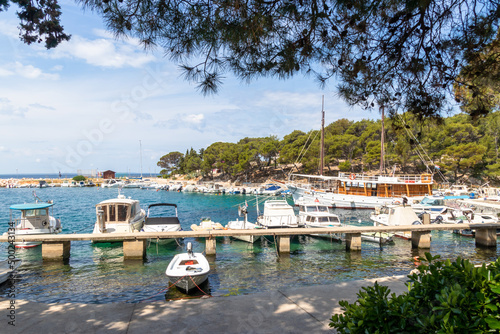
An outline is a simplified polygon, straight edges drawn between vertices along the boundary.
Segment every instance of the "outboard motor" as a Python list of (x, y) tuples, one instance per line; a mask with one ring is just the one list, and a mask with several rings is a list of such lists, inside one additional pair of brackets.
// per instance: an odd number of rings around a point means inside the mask
[(438, 216), (430, 223), (435, 224), (441, 224), (443, 221), (443, 217), (439, 215), (440, 216)]

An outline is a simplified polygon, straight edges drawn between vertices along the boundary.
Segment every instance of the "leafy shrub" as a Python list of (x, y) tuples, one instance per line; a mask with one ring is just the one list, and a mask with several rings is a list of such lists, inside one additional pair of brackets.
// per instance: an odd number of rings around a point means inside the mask
[(87, 179), (82, 175), (78, 175), (72, 178), (73, 180), (78, 182), (80, 181), (84, 181)]
[(349, 161), (345, 161), (338, 164), (340, 165), (338, 166), (340, 171), (342, 172), (346, 172), (350, 171), (352, 166), (350, 162)]
[(394, 293), (389, 296), (390, 288), (376, 284), (372, 287), (365, 287), (357, 294), (358, 300), (351, 305), (346, 301), (338, 302), (345, 314), (337, 314), (332, 316), (330, 326), (336, 328), (339, 333), (482, 333), (489, 332), (498, 333), (500, 329), (500, 258), (487, 266), (476, 267), (467, 260), (459, 258), (455, 261), (438, 261), (439, 256), (433, 257), (428, 252), (425, 260), (429, 265), (422, 264), (418, 267), (416, 272), (408, 276), (410, 280), (408, 284), (409, 291), (398, 296)]

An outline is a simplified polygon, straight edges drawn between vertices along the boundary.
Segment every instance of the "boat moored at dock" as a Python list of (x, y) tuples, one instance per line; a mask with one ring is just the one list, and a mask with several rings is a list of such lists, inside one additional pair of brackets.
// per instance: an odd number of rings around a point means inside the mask
[(291, 182), (287, 184), (296, 205), (315, 201), (335, 208), (350, 209), (373, 209), (378, 206), (403, 203), (404, 196), (409, 199), (421, 197), (432, 194), (433, 178), (431, 174), (411, 175), (377, 175), (373, 176), (362, 174), (350, 173), (352, 174), (340, 173), (338, 176), (320, 176), (293, 174), (292, 176), (299, 179), (308, 179), (307, 185), (301, 185)]
[[(146, 217), (146, 213), (144, 209), (141, 208), (138, 200), (127, 198), (123, 195), (119, 194), (117, 198), (105, 200), (96, 205), (96, 214), (97, 218), (94, 227), (93, 234), (125, 233), (138, 232), (143, 228)], [(104, 240), (94, 241), (92, 242), (111, 242)]]
[(263, 215), (257, 218), (257, 223), (262, 226), (266, 228), (299, 227), (297, 217), (294, 212), (293, 207), (284, 200), (267, 200), (264, 204), (264, 210)]
[(210, 266), (205, 256), (201, 253), (193, 253), (190, 241), (187, 245), (187, 252), (175, 255), (168, 266), (165, 273), (168, 278), (170, 283), (174, 285), (178, 288), (185, 291), (186, 293), (199, 286), (206, 281), (210, 272)]
[[(38, 202), (38, 200), (34, 203), (30, 203), (11, 205), (10, 208), (10, 213), (9, 232), (5, 232), (4, 235), (14, 236), (14, 240), (22, 239), (23, 236), (32, 235), (53, 234), (57, 234), (62, 231), (62, 227), (60, 219), (57, 219), (50, 215), (50, 209), (55, 205), (51, 202)], [(15, 248), (28, 248), (35, 247), (41, 244), (41, 242), (31, 241), (14, 241)]]

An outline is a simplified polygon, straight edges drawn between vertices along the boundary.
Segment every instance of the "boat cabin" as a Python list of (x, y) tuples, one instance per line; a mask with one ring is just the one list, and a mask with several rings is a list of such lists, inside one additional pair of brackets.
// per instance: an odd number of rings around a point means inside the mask
[[(19, 204), (10, 206), (11, 214), (11, 223), (15, 228), (20, 230), (33, 229), (47, 229), (50, 225), (50, 221), (49, 208), (53, 206), (53, 203), (31, 203), (27, 204)], [(16, 216), (15, 212), (18, 212), (17, 217)]]
[(348, 174), (340, 173), (337, 178), (337, 193), (341, 194), (350, 195), (370, 196), (391, 198), (394, 197), (410, 197), (423, 196), (432, 194), (432, 189), (433, 179), (431, 174), (412, 175), (392, 176), (379, 175), (375, 176), (370, 176), (362, 174)]
[(264, 203), (264, 212), (262, 216), (258, 218), (259, 224), (266, 227), (297, 227), (297, 218), (295, 214), (294, 210), (292, 206), (288, 204), (286, 200), (269, 200)]
[(101, 233), (112, 232), (132, 232), (135, 230), (139, 230), (143, 227), (145, 214), (143, 214), (143, 211), (140, 206), (139, 201), (125, 198), (123, 195), (119, 195), (118, 198), (104, 201), (96, 205), (97, 222)]

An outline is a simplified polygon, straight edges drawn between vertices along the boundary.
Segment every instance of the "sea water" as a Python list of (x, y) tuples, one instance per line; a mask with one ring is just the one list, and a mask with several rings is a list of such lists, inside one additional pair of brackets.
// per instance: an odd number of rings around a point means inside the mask
[[(361, 252), (346, 252), (344, 243), (305, 236), (292, 237), (289, 255), (278, 255), (273, 239), (262, 239), (253, 245), (226, 237), (217, 239), (217, 256), (208, 258), (211, 266), (208, 282), (197, 295), (209, 294), (213, 296), (248, 294), (276, 289), (324, 284), (395, 275), (405, 275), (415, 268), (414, 256), (423, 255), (423, 251), (412, 250), (410, 241), (396, 238), (394, 245), (381, 245), (363, 242)], [(15, 288), (16, 298), (44, 302), (79, 302), (83, 303), (144, 302), (183, 298), (187, 296), (170, 285), (165, 274), (166, 267), (175, 254), (185, 251), (185, 244), (191, 241), (195, 252), (204, 252), (204, 239), (186, 238), (182, 243), (148, 244), (146, 261), (123, 261), (122, 244), (93, 244), (89, 241), (72, 241), (69, 262), (42, 262), (41, 247), (16, 250), (16, 257), (23, 260), (16, 278), (0, 286), (0, 296), (4, 297)], [(33, 190), (41, 200), (54, 200), (53, 215), (61, 220), (64, 233), (91, 233), (96, 219), (95, 206), (99, 201), (117, 197), (118, 189), (88, 188), (16, 188), (12, 189), (0, 188), (0, 232), (7, 232), (10, 205), (33, 202)], [(139, 200), (145, 210), (150, 203), (177, 203), (179, 219), (184, 230), (190, 230), (191, 224), (199, 224), (201, 218), (208, 217), (224, 226), (229, 220), (244, 219), (238, 216), (238, 205), (248, 204), (248, 221), (255, 222), (257, 215), (257, 200), (262, 213), (264, 199), (250, 195), (221, 195), (133, 189), (122, 189), (121, 194)], [(487, 250), (475, 248), (474, 239), (456, 235), (448, 231), (433, 231), (430, 252), (445, 259), (467, 258), (476, 264), (495, 260), (500, 253), (499, 249)], [(369, 218), (370, 210), (338, 210), (334, 212), (339, 215), (343, 223), (354, 225), (371, 225)], [(0, 252), (7, 258), (7, 243), (1, 243)]]

